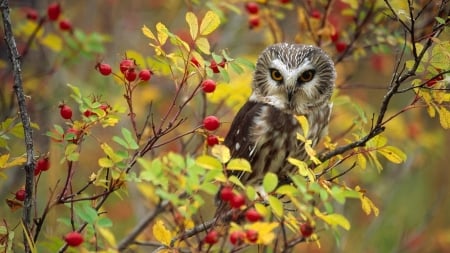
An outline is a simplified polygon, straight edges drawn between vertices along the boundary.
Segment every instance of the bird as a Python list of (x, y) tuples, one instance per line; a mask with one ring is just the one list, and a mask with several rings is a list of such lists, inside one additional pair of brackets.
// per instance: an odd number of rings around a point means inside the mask
[(334, 63), (324, 50), (316, 46), (283, 42), (270, 45), (262, 51), (256, 63), (252, 84), (252, 93), (246, 102), (239, 110), (232, 122), (229, 130), (225, 137), (223, 144), (229, 148), (231, 157), (246, 159), (251, 164), (252, 172), (236, 171), (231, 171), (231, 175), (236, 175), (242, 183), (253, 185), (261, 184), (264, 176), (269, 172), (276, 173), (281, 181), (289, 179), (289, 175), (293, 173), (298, 169), (287, 161), (288, 157), (304, 160), (308, 158), (303, 142), (297, 139), (297, 133), (304, 134), (296, 116), (305, 116), (309, 124), (309, 131), (306, 136), (312, 143), (314, 147), (322, 137), (327, 134), (332, 105), (330, 101), (335, 84), (336, 74)]

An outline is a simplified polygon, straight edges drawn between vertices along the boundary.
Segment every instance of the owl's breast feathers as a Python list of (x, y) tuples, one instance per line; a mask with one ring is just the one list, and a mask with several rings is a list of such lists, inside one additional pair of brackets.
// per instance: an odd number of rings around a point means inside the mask
[[(271, 105), (264, 103), (249, 100), (239, 111), (232, 123), (229, 132), (226, 137), (224, 143), (230, 149), (232, 158), (243, 158), (248, 160), (252, 166), (252, 173), (240, 173), (237, 175), (243, 182), (254, 183), (258, 183), (263, 177), (269, 171), (282, 176), (294, 171), (295, 167), (287, 162), (287, 157), (292, 157), (303, 160), (307, 157), (306, 153), (304, 149), (304, 143), (296, 139), (296, 133), (301, 131), (299, 124), (294, 115), (282, 111)], [(307, 138), (312, 140), (315, 146), (327, 126), (331, 107), (327, 105), (321, 109), (307, 115), (310, 126), (310, 131)]]

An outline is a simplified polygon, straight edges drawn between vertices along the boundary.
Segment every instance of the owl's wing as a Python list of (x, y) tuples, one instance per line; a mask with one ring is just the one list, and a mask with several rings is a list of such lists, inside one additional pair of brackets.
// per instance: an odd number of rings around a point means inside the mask
[(232, 123), (229, 132), (225, 138), (224, 143), (230, 150), (232, 158), (243, 158), (248, 160), (251, 162), (254, 152), (251, 151), (254, 150), (256, 144), (253, 141), (251, 135), (251, 129), (254, 124), (254, 120), (257, 115), (261, 112), (261, 109), (264, 104), (256, 102), (247, 101), (237, 114)]

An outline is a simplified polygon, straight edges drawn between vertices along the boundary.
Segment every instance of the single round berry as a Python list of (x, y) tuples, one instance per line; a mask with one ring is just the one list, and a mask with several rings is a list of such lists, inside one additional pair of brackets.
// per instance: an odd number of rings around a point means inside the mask
[(133, 69), (131, 69), (125, 72), (125, 79), (130, 82), (134, 81), (135, 79), (136, 81), (137, 75), (137, 74), (135, 70)]
[(336, 43), (339, 39), (339, 33), (337, 31), (333, 31), (335, 32), (331, 33), (330, 38), (332, 42)]
[(212, 68), (213, 73), (220, 73), (220, 71), (216, 62), (214, 61), (216, 60), (211, 60), (210, 65), (211, 70)]
[(207, 79), (203, 81), (201, 85), (202, 85), (202, 90), (206, 93), (210, 93), (214, 92), (215, 88), (216, 90), (216, 85), (215, 81), (214, 81), (210, 79)]
[(47, 8), (47, 15), (50, 21), (56, 21), (60, 15), (61, 13), (61, 8), (60, 4), (55, 2), (56, 3), (51, 3)]
[(248, 229), (250, 230), (246, 230), (246, 238), (248, 241), (253, 243), (257, 241), (258, 239), (258, 232), (254, 230)]
[(59, 21), (59, 28), (63, 31), (71, 31), (72, 29), (72, 25), (70, 21), (66, 19), (64, 19)]
[(217, 136), (215, 135), (208, 135), (206, 139), (207, 145), (212, 147), (213, 146), (217, 144), (219, 144), (219, 140)]
[(101, 109), (105, 112), (107, 113), (110, 108), (111, 107), (107, 104), (102, 104), (98, 107)]
[(15, 194), (15, 198), (20, 201), (24, 201), (25, 200), (26, 194), (25, 189), (19, 189)]
[(290, 0), (280, 0), (278, 1), (282, 4), (285, 4), (290, 3)]
[(133, 60), (129, 59), (125, 59), (121, 61), (119, 65), (120, 69), (120, 70), (124, 75), (127, 71), (131, 70), (134, 70), (135, 66), (135, 64)]
[(347, 48), (347, 44), (344, 42), (336, 42), (335, 45), (336, 51), (340, 53), (344, 52)]
[(213, 116), (208, 116), (204, 118), (203, 122), (203, 126), (206, 130), (213, 131), (217, 129), (220, 125), (219, 119), (217, 117)]
[(306, 223), (302, 223), (300, 227), (300, 231), (303, 237), (309, 237), (313, 234), (314, 230), (314, 228), (310, 225), (312, 224)]
[(96, 64), (98, 65), (96, 66), (98, 70), (102, 75), (107, 76), (111, 74), (112, 73), (112, 69), (110, 65), (105, 63), (98, 63), (100, 64)]
[(71, 107), (67, 106), (69, 105), (62, 104), (61, 106), (60, 104), (60, 114), (63, 119), (71, 119), (72, 117), (72, 111)]
[(230, 233), (229, 239), (231, 244), (234, 245), (239, 245), (243, 242), (246, 237), (246, 234), (242, 231), (232, 231), (234, 232)]
[(83, 243), (84, 239), (82, 235), (78, 232), (75, 231), (71, 232), (70, 232), (64, 236), (64, 239), (67, 244), (68, 245), (72, 247), (76, 247)]
[(248, 13), (253, 14), (257, 14), (259, 10), (259, 5), (257, 3), (253, 2), (250, 2), (246, 3), (245, 7)]
[(250, 17), (248, 21), (249, 27), (251, 29), (253, 29), (260, 26), (260, 18), (257, 16), (253, 16), (251, 17)]
[(239, 194), (234, 194), (230, 201), (230, 206), (233, 208), (237, 209), (245, 205), (246, 200), (244, 196), (245, 195)]
[(218, 242), (218, 235), (217, 231), (213, 230), (210, 230), (206, 235), (204, 239), (204, 242), (208, 244), (212, 245)]
[(138, 75), (140, 79), (140, 80), (145, 81), (149, 81), (152, 75), (152, 72), (151, 71), (147, 69), (144, 69), (140, 71)]
[(245, 216), (248, 221), (250, 222), (254, 222), (258, 221), (262, 219), (262, 215), (259, 213), (253, 208), (250, 209), (249, 209), (245, 212)]
[(35, 21), (39, 18), (39, 16), (38, 12), (34, 9), (31, 9), (31, 8), (27, 10), (26, 13), (26, 18), (30, 20)]
[(192, 64), (197, 67), (200, 67), (200, 64), (198, 60), (194, 57), (193, 56), (190, 60), (191, 64)]
[(233, 191), (231, 186), (226, 186), (222, 188), (220, 192), (220, 199), (223, 201), (230, 201), (233, 197), (235, 195)]
[(43, 158), (42, 158), (37, 161), (36, 165), (35, 170), (38, 170), (39, 172), (43, 171), (47, 171), (50, 167), (50, 165), (49, 158), (47, 157)]
[(316, 10), (312, 10), (311, 14), (311, 18), (316, 19), (320, 19), (322, 15), (320, 11), (315, 9)]
[(88, 109), (89, 110), (84, 111), (83, 114), (84, 116), (88, 118), (97, 114), (95, 113)]

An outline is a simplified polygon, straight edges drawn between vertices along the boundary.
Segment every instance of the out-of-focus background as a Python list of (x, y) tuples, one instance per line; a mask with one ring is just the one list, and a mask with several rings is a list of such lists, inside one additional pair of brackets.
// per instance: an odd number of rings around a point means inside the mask
[[(55, 123), (64, 124), (59, 115), (58, 104), (62, 102), (72, 103), (66, 83), (78, 86), (83, 92), (97, 94), (110, 103), (124, 103), (120, 86), (111, 78), (101, 76), (94, 68), (99, 61), (108, 62), (117, 71), (119, 62), (129, 50), (148, 56), (155, 53), (140, 30), (145, 25), (152, 29), (160, 21), (181, 37), (188, 37), (189, 33), (184, 14), (189, 10), (201, 16), (209, 9), (222, 8), (222, 25), (210, 38), (213, 52), (225, 49), (231, 56), (245, 58), (253, 62), (262, 49), (274, 41), (264, 19), (259, 26), (250, 29), (249, 16), (244, 7), (246, 1), (180, 1), (176, 0), (158, 1), (80, 0), (60, 2), (63, 9), (62, 16), (70, 21), (75, 29), (79, 29), (88, 34), (98, 34), (104, 46), (102, 50), (85, 57), (76, 51), (65, 51), (64, 55), (37, 44), (31, 46), (23, 64), (24, 83), (26, 94), (30, 96), (29, 108), (32, 121), (39, 125), (39, 129), (34, 131), (36, 153), (58, 154), (58, 149), (45, 134)], [(347, 202), (344, 206), (337, 206), (353, 225), (349, 231), (342, 230), (337, 239), (326, 232), (318, 233), (321, 238), (320, 248), (314, 243), (300, 245), (298, 252), (450, 252), (450, 197), (449, 150), (450, 134), (440, 126), (438, 118), (430, 118), (424, 108), (414, 108), (387, 124), (386, 133), (390, 144), (401, 148), (409, 157), (403, 164), (393, 164), (381, 159), (384, 169), (379, 173), (371, 166), (363, 170), (356, 168), (341, 179), (352, 187), (360, 185), (381, 211), (378, 217), (364, 214), (356, 200)], [(357, 111), (352, 104), (363, 110), (369, 123), (378, 112), (381, 100), (391, 79), (401, 44), (379, 53), (368, 51), (357, 59), (350, 56), (339, 62), (337, 66), (338, 71), (337, 94), (347, 96), (352, 102), (335, 101), (335, 109), (330, 126), (330, 136), (336, 136), (350, 126)], [(130, 188), (129, 194), (121, 198), (111, 198), (104, 208), (114, 225), (115, 238), (122, 238), (147, 210), (143, 198), (136, 189)], [(155, 113), (162, 113), (169, 105), (174, 86), (156, 73), (150, 82), (136, 97), (136, 110), (142, 124), (151, 100)], [(20, 30), (25, 25), (27, 8), (34, 8), (43, 16), (50, 1), (24, 1), (11, 1), (13, 29)], [(63, 174), (59, 172), (59, 158), (51, 155), (51, 172), (40, 178), (39, 193), (36, 204), (41, 208), (45, 206), (51, 190)], [(0, 68), (1, 81), (1, 121), (17, 113), (13, 98), (11, 76), (7, 75), (7, 66)], [(24, 175), (20, 168), (5, 170), (6, 178), (0, 178), (0, 197), (3, 204), (24, 183)], [(281, 13), (286, 17), (280, 23), (286, 41), (293, 41), (306, 32), (296, 25), (298, 14), (297, 9), (282, 9)], [(96, 162), (102, 150), (92, 149), (86, 144), (85, 149), (92, 153), (81, 160), (79, 168), (86, 171), (77, 179), (84, 183), (97, 166)], [(415, 97), (411, 91), (395, 97), (388, 111), (391, 115), (407, 105)], [(44, 228), (43, 238), (57, 237), (61, 231), (59, 222), (50, 218)], [(243, 76), (231, 76), (232, 85), (242, 85), (242, 91), (248, 91), (252, 73), (248, 70)], [(21, 215), (20, 211), (12, 211), (5, 203), (0, 208), (0, 219), (8, 221), (18, 220)], [(224, 122), (231, 122), (235, 111), (223, 105), (218, 112)], [(10, 144), (10, 152), (17, 155), (25, 152), (22, 139)], [(199, 124), (202, 117), (191, 107), (188, 112), (191, 126)], [(46, 32), (60, 34), (57, 25), (45, 24)], [(8, 63), (4, 42), (0, 42), (1, 60)], [(340, 55), (333, 46), (325, 45), (327, 50), (336, 60)], [(18, 48), (26, 47), (26, 36), (17, 35)], [(101, 138), (110, 135), (112, 130), (103, 131), (99, 129), (96, 134)], [(156, 152), (178, 151), (177, 144)], [(218, 132), (223, 137), (227, 131), (226, 124)], [(292, 1), (301, 6), (310, 6), (304, 1)], [(216, 112), (217, 104), (213, 104), (209, 112)], [(339, 5), (348, 1), (337, 1)]]

